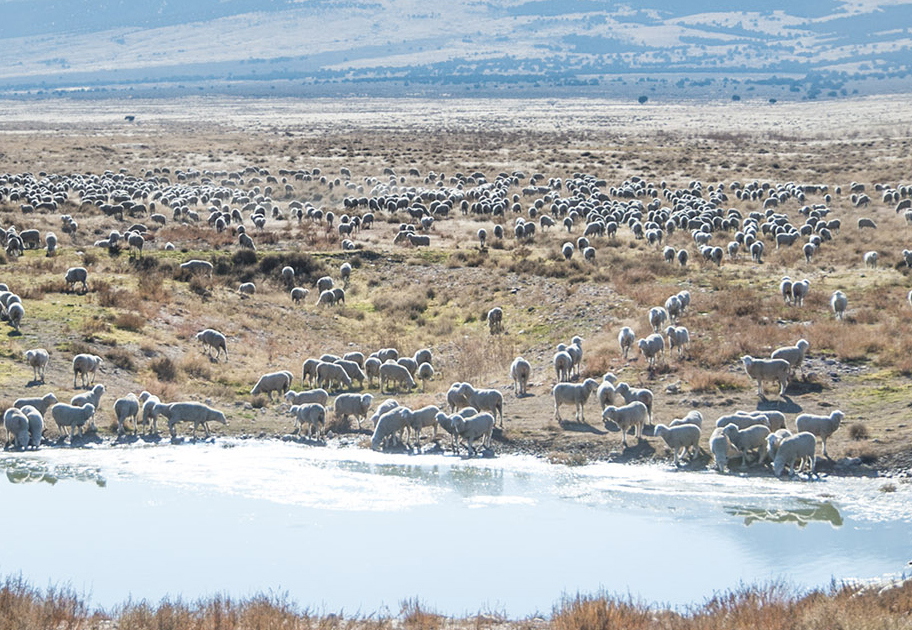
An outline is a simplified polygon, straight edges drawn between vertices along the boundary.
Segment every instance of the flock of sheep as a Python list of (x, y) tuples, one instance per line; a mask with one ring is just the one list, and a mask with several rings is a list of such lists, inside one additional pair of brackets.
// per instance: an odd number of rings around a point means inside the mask
[[(359, 232), (371, 229), (377, 217), (403, 217), (391, 244), (413, 247), (432, 246), (436, 223), (460, 214), (494, 222), (475, 234), (482, 250), (496, 240), (533, 241), (553, 229), (581, 235), (561, 245), (560, 256), (570, 261), (579, 252), (583, 260), (596, 264), (597, 248), (625, 234), (654, 246), (666, 263), (687, 266), (693, 257), (707, 265), (738, 264), (743, 251), (758, 265), (767, 250), (800, 246), (807, 262), (839, 235), (842, 220), (832, 217), (829, 203), (843, 190), (821, 185), (746, 183), (704, 186), (700, 181), (679, 189), (633, 177), (617, 186), (582, 172), (564, 179), (519, 173), (426, 174), (420, 186), (386, 168), (381, 176), (354, 181), (345, 167), (334, 178), (317, 169), (270, 172), (252, 167), (234, 172), (150, 170), (140, 176), (110, 170), (100, 175), (0, 175), (0, 203), (18, 203), (23, 218), (72, 208), (116, 222), (148, 219), (110, 232), (93, 246), (111, 249), (125, 245), (139, 257), (164, 225), (184, 224), (233, 234), (238, 247), (256, 250), (258, 238), (269, 226), (308, 222), (338, 236), (342, 251), (359, 249)], [(395, 349), (383, 349), (367, 357), (358, 352), (304, 361), (302, 379), (311, 389), (292, 391), (293, 373), (284, 370), (262, 375), (250, 394), (283, 397), (295, 422), (295, 432), (320, 437), (325, 431), (330, 392), (340, 390), (331, 407), (337, 418), (371, 422), (373, 449), (395, 444), (420, 445), (421, 429), (441, 427), (453, 437), (454, 451), (463, 443), (472, 455), (477, 441), (489, 449), (495, 425), (504, 426), (503, 393), (456, 382), (447, 393), (448, 414), (435, 405), (413, 410), (391, 399), (379, 404), (372, 416), (373, 395), (346, 391), (378, 382), (380, 393), (411, 390), (435, 376), (429, 348), (402, 358)], [(600, 381), (581, 377), (582, 340), (558, 346), (553, 362), (557, 382), (551, 390), (558, 422), (562, 405), (573, 405), (580, 423), (591, 394), (596, 393), (604, 423), (621, 429), (623, 446), (630, 430), (642, 440), (646, 425), (673, 450), (676, 464), (682, 450), (698, 454), (703, 418), (697, 411), (665, 424), (652, 422), (653, 393), (618, 381), (610, 372)], [(840, 411), (827, 416), (798, 415), (793, 436), (778, 412), (740, 412), (720, 417), (709, 439), (710, 451), (721, 471), (733, 457), (762, 464), (769, 458), (776, 474), (803, 464), (813, 472), (817, 436), (825, 442), (844, 418)], [(53, 396), (18, 400), (4, 415), (10, 443), (19, 447), (38, 447), (47, 409), (62, 433), (71, 437), (92, 421), (105, 386), (97, 385), (65, 405)], [(638, 339), (632, 327), (621, 328), (617, 339), (624, 359), (635, 346), (651, 369), (655, 369), (667, 350), (685, 356), (692, 334), (680, 322), (692, 299), (685, 289), (646, 314), (651, 333)], [(119, 433), (127, 420), (156, 429), (157, 416), (166, 417), (172, 436), (179, 422), (192, 422), (209, 433), (207, 422), (226, 423), (225, 414), (199, 402), (164, 403), (147, 391), (118, 398), (113, 405)], [(769, 358), (744, 356), (741, 363), (761, 395), (764, 380), (778, 383), (780, 397), (808, 351), (808, 342), (800, 339), (795, 345), (775, 350)], [(346, 262), (340, 268), (341, 287), (329, 275), (313, 282), (317, 305), (344, 305), (352, 267)], [(322, 186), (327, 193), (344, 190), (338, 213), (295, 198), (297, 181)], [(9, 258), (40, 246), (40, 231), (10, 227), (0, 234)], [(911, 187), (877, 185), (883, 199), (912, 224)], [(21, 298), (0, 284), (0, 313), (18, 332), (25, 313)], [(209, 327), (195, 335), (209, 356), (228, 358), (227, 337)], [(91, 386), (102, 359), (91, 354), (73, 358), (74, 384), (81, 375), (83, 387)], [(802, 306), (811, 282), (785, 277), (779, 286), (786, 303)], [(525, 396), (533, 366), (520, 356), (509, 368), (516, 396)], [(312, 289), (299, 285), (294, 268), (286, 267), (279, 273), (294, 304), (304, 303)], [(88, 269), (73, 266), (64, 276), (67, 290), (88, 292)], [(43, 349), (25, 353), (37, 380), (42, 380), (49, 356)], [(191, 258), (180, 265), (189, 274), (214, 274), (212, 262)], [(486, 312), (490, 333), (504, 333), (504, 309), (498, 306)], [(75, 242), (81, 229), (72, 212), (60, 215), (61, 230)], [(856, 209), (873, 203), (861, 183), (848, 187)], [(665, 243), (677, 231), (689, 232), (694, 253)], [(849, 304), (845, 291), (832, 294), (833, 315), (842, 320)], [(730, 196), (761, 205), (750, 213), (727, 207)], [(47, 256), (56, 256), (61, 244), (52, 231), (44, 235)], [(247, 281), (236, 289), (244, 295), (256, 295), (256, 284)], [(878, 252), (865, 253), (864, 266), (877, 268)], [(797, 220), (782, 209), (789, 201), (800, 206)], [(860, 217), (858, 229), (877, 228), (872, 219)], [(903, 263), (912, 266), (912, 252), (902, 250)], [(422, 178), (413, 169), (407, 178)]]

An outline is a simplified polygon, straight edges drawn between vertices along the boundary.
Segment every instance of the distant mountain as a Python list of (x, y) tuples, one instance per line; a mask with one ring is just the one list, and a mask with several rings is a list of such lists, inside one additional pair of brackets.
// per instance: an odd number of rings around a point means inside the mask
[(796, 0), (773, 9), (768, 1), (755, 0), (723, 3), (706, 0), (648, 0), (642, 3), (586, 0), (453, 0), (443, 3), (414, 0), (155, 0), (147, 3), (130, 0), (0, 0), (0, 94), (135, 90), (142, 92), (180, 89), (246, 92), (267, 89), (302, 94), (381, 92), (393, 94), (426, 91), (457, 94), (495, 89), (559, 94), (564, 89), (661, 97), (681, 93), (725, 97), (801, 98), (838, 97), (856, 90), (901, 89), (912, 80), (912, 0)]

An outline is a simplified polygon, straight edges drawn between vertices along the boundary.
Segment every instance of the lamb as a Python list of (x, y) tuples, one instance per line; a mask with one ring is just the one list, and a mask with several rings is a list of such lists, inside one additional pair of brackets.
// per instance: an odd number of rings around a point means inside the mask
[(457, 382), (452, 384), (447, 392), (446, 397), (448, 408), (451, 413), (456, 410), (468, 406), (467, 397), (463, 393), (462, 387), (463, 383)]
[(31, 406), (24, 406), (21, 410), (28, 420), (29, 442), (29, 446), (36, 450), (40, 447), (42, 436), (44, 423), (43, 418), (43, 414)]
[(689, 336), (689, 332), (687, 328), (682, 326), (670, 326), (666, 328), (665, 333), (669, 341), (669, 350), (677, 348), (679, 358), (682, 356), (684, 351), (689, 344), (690, 340)]
[(317, 381), (320, 386), (328, 391), (332, 390), (333, 384), (341, 388), (350, 388), (352, 385), (352, 381), (345, 369), (339, 364), (327, 362), (320, 362), (316, 368)]
[(637, 343), (638, 347), (643, 355), (647, 360), (647, 366), (652, 369), (656, 369), (657, 357), (664, 352), (665, 346), (664, 339), (661, 334), (655, 333), (644, 339), (640, 339)]
[(878, 253), (875, 251), (869, 251), (864, 254), (863, 259), (866, 268), (876, 269), (877, 267)]
[(359, 388), (363, 388), (363, 382), (368, 379), (364, 372), (356, 362), (343, 359), (339, 359), (334, 362), (342, 368), (352, 381), (358, 380), (359, 384)]
[(325, 425), (325, 409), (323, 405), (316, 403), (308, 403), (306, 404), (292, 406), (289, 411), (295, 418), (295, 428), (292, 434), (297, 435), (306, 423), (307, 427), (307, 436), (309, 439), (313, 437), (315, 431), (317, 439), (322, 436)]
[(780, 443), (773, 461), (773, 471), (776, 477), (780, 476), (785, 468), (789, 467), (789, 476), (793, 476), (795, 472), (795, 462), (799, 462), (799, 469), (803, 463), (810, 463), (810, 473), (815, 473), (816, 463), (816, 438), (814, 434), (807, 432), (801, 432), (795, 435), (783, 439)]
[(793, 282), (792, 287), (792, 294), (793, 304), (796, 306), (803, 306), (803, 302), (809, 291), (809, 281), (805, 279), (801, 281)]
[(24, 316), (24, 308), (20, 302), (14, 302), (9, 305), (7, 309), (7, 315), (10, 323), (17, 332), (19, 332), (22, 319)]
[(495, 420), (491, 414), (487, 413), (479, 413), (466, 419), (458, 415), (453, 418), (453, 425), (457, 435), (465, 441), (469, 451), (470, 456), (475, 456), (475, 450), (473, 442), (478, 439), (482, 439), (482, 446), (490, 450), (492, 442), (492, 436)]
[[(95, 412), (95, 406), (90, 403), (86, 403), (79, 407), (64, 403), (57, 403), (51, 409), (51, 414), (58, 428), (59, 433), (65, 436), (69, 435), (71, 439), (75, 436), (76, 428), (82, 436), (82, 428), (87, 421), (92, 418)], [(71, 427), (68, 434), (66, 427)]]
[(663, 424), (657, 424), (654, 429), (654, 435), (663, 439), (666, 443), (674, 452), (674, 461), (676, 468), (679, 464), (679, 453), (683, 450), (685, 454), (688, 450), (692, 451), (691, 459), (695, 459), (700, 453), (699, 442), (701, 435), (701, 431), (700, 427), (694, 424), (683, 424), (676, 426), (668, 427)]
[(800, 339), (794, 346), (787, 346), (776, 349), (771, 355), (771, 359), (783, 359), (788, 361), (793, 371), (801, 367), (810, 344), (805, 339)]
[(648, 413), (648, 418), (650, 425), (652, 422), (652, 415), (654, 396), (651, 390), (644, 388), (631, 388), (628, 383), (623, 382), (616, 385), (616, 393), (622, 397), (626, 403), (630, 403), (636, 401), (642, 402), (647, 407)]
[(710, 450), (713, 454), (715, 465), (719, 472), (724, 472), (730, 458), (737, 457), (740, 453), (731, 443), (724, 431), (724, 427), (716, 427), (710, 437), (709, 442)]
[(512, 363), (510, 369), (510, 373), (513, 383), (514, 394), (518, 397), (526, 395), (528, 383), (531, 372), (531, 364), (522, 357), (517, 357)]
[(746, 372), (750, 378), (756, 381), (758, 386), (758, 395), (763, 399), (762, 386), (762, 381), (778, 380), (780, 385), (779, 394), (780, 399), (784, 394), (788, 384), (789, 374), (791, 370), (791, 364), (787, 361), (783, 359), (766, 359), (754, 358), (746, 354), (742, 359), (742, 362)]
[(87, 380), (88, 373), (92, 375), (91, 383), (94, 383), (97, 370), (99, 369), (103, 362), (102, 358), (96, 355), (86, 354), (78, 354), (73, 358), (74, 382), (73, 388), (76, 388), (76, 380), (78, 376), (82, 375), (82, 384), (83, 388), (88, 387)]
[(193, 422), (193, 430), (192, 435), (194, 439), (199, 425), (204, 427), (206, 438), (210, 437), (210, 431), (208, 427), (208, 422), (219, 422), (227, 426), (228, 424), (224, 413), (202, 403), (194, 402), (180, 402), (164, 405), (156, 405), (154, 410), (156, 414), (160, 414), (168, 419), (168, 426), (172, 439), (176, 438), (176, 425), (181, 422)]
[(722, 428), (723, 434), (727, 437), (734, 447), (740, 451), (742, 458), (741, 468), (746, 468), (746, 464), (748, 452), (756, 449), (758, 452), (758, 462), (764, 460), (767, 443), (767, 437), (771, 434), (769, 429), (766, 425), (759, 424), (748, 427), (744, 429), (740, 429), (734, 424), (730, 424)]
[(251, 395), (255, 396), (261, 394), (266, 394), (271, 402), (273, 399), (273, 392), (278, 392), (281, 397), (290, 387), (293, 379), (289, 371), (279, 371), (278, 372), (268, 373), (261, 376), (251, 391)]
[(371, 440), (371, 448), (374, 450), (379, 450), (393, 437), (401, 434), (408, 424), (411, 418), (412, 412), (407, 408), (401, 406), (397, 406), (382, 414), (376, 421), (375, 428)]
[(5, 411), (3, 417), (4, 423), (7, 433), (6, 447), (12, 447), (24, 450), (28, 447), (30, 439), (28, 418), (19, 408), (11, 407)]
[(358, 428), (360, 431), (362, 420), (366, 418), (373, 401), (373, 396), (370, 394), (340, 394), (334, 402), (334, 415), (340, 420), (344, 421), (348, 415), (353, 415), (357, 422)]
[(588, 378), (582, 383), (558, 383), (552, 389), (552, 395), (554, 399), (555, 407), (555, 418), (558, 422), (562, 421), (559, 412), (560, 405), (566, 403), (575, 405), (577, 422), (584, 423), (584, 406), (592, 392), (596, 391), (599, 386), (598, 381)]
[(289, 405), (301, 405), (309, 403), (316, 403), (326, 407), (329, 396), (328, 392), (323, 389), (313, 389), (305, 391), (297, 392), (293, 390), (289, 390), (285, 393), (284, 398)]
[(214, 268), (213, 264), (211, 262), (197, 259), (193, 259), (180, 264), (180, 269), (188, 273), (196, 273), (205, 272), (211, 279)]
[(420, 409), (413, 411), (407, 422), (406, 427), (408, 434), (406, 441), (408, 445), (411, 441), (413, 432), (415, 436), (415, 446), (420, 449), (420, 432), (422, 428), (429, 427), (433, 427), (433, 439), (436, 439), (437, 433), (437, 414), (441, 412), (438, 407), (433, 405), (429, 405)]
[(624, 359), (628, 359), (628, 354), (636, 339), (635, 334), (632, 328), (625, 326), (620, 330), (618, 337), (618, 342)]
[(387, 361), (381, 365), (379, 369), (380, 381), (380, 392), (384, 393), (384, 385), (391, 382), (404, 387), (407, 391), (415, 388), (415, 383), (408, 369), (399, 364), (394, 361)]
[(830, 304), (836, 318), (840, 320), (844, 320), (847, 307), (847, 296), (843, 291), (838, 290), (833, 293)]
[(808, 432), (822, 439), (823, 446), (822, 454), (829, 459), (827, 452), (826, 444), (829, 437), (839, 428), (840, 424), (844, 418), (844, 413), (839, 410), (835, 410), (828, 416), (810, 414), (801, 414), (796, 417), (796, 427), (798, 432)]
[(434, 370), (431, 364), (427, 362), (424, 362), (419, 365), (415, 375), (422, 381), (422, 391), (426, 391), (426, 381), (432, 379), (434, 375)]
[(691, 410), (682, 418), (674, 418), (669, 424), (670, 428), (687, 424), (691, 424), (702, 428), (703, 421), (704, 419), (702, 413), (696, 410)]
[(465, 399), (468, 405), (482, 411), (490, 412), (496, 419), (499, 413), (500, 421), (500, 426), (503, 427), (503, 395), (497, 389), (475, 389), (470, 383), (462, 383), (459, 392)]
[(648, 319), (654, 333), (658, 333), (662, 325), (664, 325), (668, 319), (668, 312), (662, 307), (652, 307), (648, 314)]
[(138, 399), (134, 393), (129, 393), (125, 396), (116, 400), (113, 407), (117, 424), (117, 431), (119, 435), (123, 433), (123, 429), (124, 423), (127, 418), (131, 418), (133, 423), (133, 433), (136, 434), (137, 415), (139, 414), (140, 406)]
[(14, 401), (13, 406), (17, 408), (21, 409), (27, 406), (31, 406), (40, 412), (44, 416), (48, 408), (58, 402), (57, 396), (50, 392), (39, 398), (20, 398)]
[(488, 311), (486, 319), (489, 327), (490, 334), (502, 333), (504, 331), (503, 326), (503, 310), (499, 307), (494, 307)]
[(43, 348), (37, 348), (26, 351), (25, 356), (27, 362), (33, 369), (33, 382), (44, 382), (46, 369), (49, 359), (49, 354), (47, 350)]
[(202, 343), (206, 350), (207, 356), (211, 356), (211, 349), (216, 349), (216, 360), (217, 362), (221, 351), (225, 352), (227, 362), (228, 358), (227, 347), (227, 341), (226, 336), (222, 333), (213, 329), (208, 328), (196, 333), (195, 338)]
[(72, 267), (67, 270), (64, 280), (67, 285), (67, 291), (75, 291), (75, 287), (76, 283), (81, 283), (83, 288), (83, 292), (87, 292), (87, 270), (83, 267)]
[[(105, 392), (106, 387), (102, 384), (97, 384), (88, 392), (74, 396), (71, 399), (70, 404), (74, 406), (80, 406), (86, 403), (91, 403), (96, 409), (100, 409), (100, 398)], [(92, 428), (95, 429), (94, 420), (93, 419)]]
[(603, 424), (608, 428), (608, 421), (613, 422), (620, 430), (622, 434), (622, 444), (626, 449), (627, 445), (627, 434), (630, 428), (635, 428), (635, 438), (641, 439), (643, 428), (646, 423), (648, 416), (648, 411), (646, 405), (638, 400), (620, 407), (612, 405), (606, 407), (602, 412)]

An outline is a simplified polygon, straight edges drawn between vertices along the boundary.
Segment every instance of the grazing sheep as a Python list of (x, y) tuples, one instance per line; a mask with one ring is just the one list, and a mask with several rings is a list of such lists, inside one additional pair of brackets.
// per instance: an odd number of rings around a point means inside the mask
[(876, 223), (872, 219), (868, 218), (859, 218), (857, 222), (858, 229), (868, 228), (872, 229), (876, 229)]
[(67, 285), (67, 291), (75, 291), (75, 287), (76, 283), (81, 283), (83, 288), (83, 292), (87, 292), (87, 270), (83, 267), (72, 267), (67, 270), (64, 280)]
[(652, 424), (652, 418), (654, 395), (652, 391), (646, 388), (631, 388), (628, 383), (624, 382), (616, 384), (616, 394), (621, 396), (627, 404), (636, 401), (642, 402), (647, 407), (649, 424)]
[(796, 419), (796, 427), (798, 432), (809, 432), (822, 439), (823, 446), (822, 454), (829, 459), (827, 452), (826, 444), (828, 439), (839, 427), (845, 416), (843, 412), (839, 410), (835, 410), (827, 416), (810, 414), (799, 414)]
[(455, 427), (455, 421), (456, 417), (463, 418), (465, 417), (459, 414), (448, 415), (440, 410), (436, 416), (437, 426), (444, 429), (452, 438), (452, 447), (454, 453), (458, 453), (458, 434)]
[(21, 408), (21, 412), (28, 418), (28, 426), (29, 438), (28, 445), (36, 450), (40, 447), (44, 425), (43, 414), (31, 406), (26, 406)]
[(422, 362), (418, 367), (416, 372), (416, 376), (422, 381), (422, 391), (426, 391), (426, 381), (432, 379), (434, 375), (434, 370), (431, 364), (427, 362)]
[(9, 305), (7, 309), (7, 315), (10, 323), (18, 333), (22, 319), (24, 316), (24, 309), (21, 303), (15, 302)]
[(252, 282), (246, 282), (239, 285), (238, 292), (244, 295), (252, 295), (256, 294), (256, 285)]
[(128, 418), (132, 419), (133, 427), (133, 434), (136, 434), (137, 415), (140, 413), (140, 402), (134, 393), (129, 393), (125, 396), (116, 400), (113, 407), (115, 416), (117, 423), (117, 429), (118, 435), (122, 434), (125, 420)]
[(878, 253), (875, 251), (869, 251), (864, 254), (863, 259), (866, 268), (876, 269), (877, 267)]
[(333, 297), (333, 304), (345, 304), (345, 289), (338, 287), (331, 290)]
[[(82, 428), (87, 421), (92, 418), (95, 412), (95, 406), (90, 403), (86, 403), (81, 406), (75, 406), (64, 403), (57, 403), (51, 409), (51, 414), (58, 428), (59, 433), (72, 439), (75, 435), (76, 429), (82, 436)], [(67, 432), (67, 427), (69, 427), (69, 432)]]
[(792, 282), (792, 298), (794, 306), (803, 306), (803, 302), (809, 291), (809, 282), (806, 278), (801, 281)]
[(396, 407), (400, 406), (398, 402), (394, 399), (388, 399), (381, 403), (370, 418), (369, 421), (375, 428), (380, 417), (387, 412)]
[(352, 271), (352, 267), (350, 263), (346, 262), (340, 266), (340, 278), (343, 282), (344, 286), (347, 286), (350, 280), (351, 273)]
[(807, 351), (809, 347), (809, 343), (804, 339), (800, 339), (794, 346), (787, 346), (776, 349), (771, 355), (771, 359), (783, 359), (788, 361), (793, 371), (801, 367), (805, 358)]
[(719, 472), (723, 472), (728, 464), (729, 459), (740, 455), (740, 451), (732, 445), (728, 437), (724, 432), (724, 427), (716, 427), (710, 437), (709, 442), (710, 450), (713, 454), (715, 466)]
[(677, 257), (676, 255), (677, 260), (681, 267), (686, 266), (689, 256), (687, 249), (682, 249), (677, 252)]
[(145, 240), (141, 234), (137, 233), (129, 233), (129, 236), (127, 238), (128, 245), (132, 256), (134, 249), (137, 252), (139, 257), (142, 257), (142, 251), (144, 246)]
[(573, 360), (570, 354), (565, 350), (560, 350), (553, 356), (553, 363), (556, 374), (556, 377), (559, 382), (569, 381), (571, 376), (573, 365)]
[(767, 443), (767, 438), (770, 433), (769, 428), (762, 424), (758, 424), (750, 426), (744, 429), (740, 429), (734, 424), (729, 424), (722, 428), (723, 434), (728, 438), (731, 443), (741, 454), (742, 463), (741, 468), (746, 468), (748, 452), (756, 449), (758, 453), (758, 462), (764, 460)]
[(673, 419), (669, 424), (670, 427), (674, 427), (687, 424), (692, 424), (702, 428), (702, 426), (704, 419), (702, 413), (696, 410), (691, 410), (682, 418)]
[(833, 293), (830, 304), (836, 318), (840, 320), (844, 320), (847, 307), (847, 296), (843, 291), (838, 290)]
[(307, 426), (307, 435), (308, 439), (313, 438), (315, 432), (318, 439), (322, 437), (325, 426), (325, 417), (326, 411), (323, 405), (316, 403), (307, 403), (293, 406), (288, 411), (295, 417), (295, 422), (293, 434), (297, 435), (306, 424)]
[(160, 398), (146, 391), (143, 391), (138, 398), (142, 405), (140, 419), (142, 425), (147, 425), (148, 423), (151, 434), (158, 435), (157, 426), (157, 415), (155, 412), (155, 406), (161, 404)]
[(361, 430), (361, 421), (367, 418), (367, 414), (373, 402), (373, 396), (370, 394), (341, 394), (335, 399), (333, 408), (335, 416), (340, 420), (344, 421), (348, 415), (353, 415), (357, 421), (358, 429)]
[(575, 405), (577, 422), (584, 423), (584, 406), (592, 392), (596, 391), (599, 386), (599, 382), (588, 377), (583, 383), (558, 383), (552, 389), (552, 395), (554, 399), (555, 407), (555, 418), (558, 422), (562, 421), (559, 412), (560, 405), (566, 403)]
[(693, 424), (683, 424), (671, 427), (666, 426), (663, 424), (657, 424), (654, 429), (654, 436), (662, 438), (666, 443), (674, 452), (674, 462), (675, 466), (679, 466), (679, 455), (682, 450), (686, 454), (689, 449), (691, 452), (691, 460), (695, 459), (700, 453), (699, 442), (701, 435), (701, 431), (700, 426)]
[(334, 385), (340, 388), (350, 388), (352, 385), (352, 381), (345, 369), (340, 364), (322, 361), (316, 367), (317, 384), (328, 391), (332, 390)]
[(303, 303), (309, 294), (309, 290), (301, 287), (293, 287), (290, 292), (290, 296), (295, 304)]
[(647, 360), (647, 366), (652, 369), (655, 369), (658, 356), (664, 352), (665, 344), (663, 335), (655, 333), (644, 339), (640, 339), (637, 343), (638, 347), (643, 355)]
[(642, 438), (642, 432), (647, 420), (649, 413), (645, 404), (639, 401), (635, 401), (620, 407), (612, 405), (607, 406), (602, 412), (603, 424), (608, 428), (608, 421), (613, 422), (620, 430), (622, 434), (622, 444), (626, 449), (627, 445), (627, 434), (631, 428), (635, 428), (635, 436), (638, 440)]
[(309, 382), (316, 384), (317, 377), (316, 372), (317, 367), (321, 361), (313, 358), (309, 358), (302, 363), (302, 381)]
[(368, 383), (370, 387), (375, 379), (379, 379), (380, 375), (380, 367), (382, 364), (380, 360), (376, 357), (369, 357), (364, 360), (364, 370), (368, 378)]
[(531, 364), (522, 357), (517, 357), (512, 363), (510, 369), (510, 373), (513, 383), (514, 394), (518, 397), (525, 395), (527, 391), (528, 382), (531, 374)]
[(201, 424), (205, 431), (205, 436), (210, 438), (210, 431), (208, 427), (208, 422), (219, 422), (227, 426), (228, 424), (224, 413), (202, 403), (194, 402), (179, 402), (166, 405), (156, 405), (155, 412), (162, 415), (168, 419), (168, 426), (171, 437), (176, 439), (176, 425), (181, 422), (193, 422), (192, 436), (195, 437), (198, 428)]
[(789, 374), (791, 370), (791, 364), (787, 361), (783, 359), (766, 359), (754, 358), (746, 354), (742, 359), (742, 362), (746, 372), (750, 378), (756, 381), (758, 386), (758, 396), (763, 397), (762, 386), (763, 381), (777, 380), (780, 384), (779, 395), (780, 399), (784, 394), (788, 384)]
[(407, 427), (412, 415), (412, 410), (398, 405), (385, 412), (377, 418), (371, 440), (371, 448), (374, 450), (379, 450), (394, 437), (401, 435), (402, 431)]
[(33, 369), (33, 381), (38, 382), (44, 382), (46, 369), (49, 359), (49, 354), (47, 350), (42, 348), (37, 348), (26, 351), (25, 356), (27, 362)]
[(207, 328), (195, 334), (195, 338), (202, 343), (206, 350), (207, 356), (211, 356), (211, 349), (216, 349), (216, 362), (223, 350), (226, 356), (226, 361), (228, 360), (227, 345), (227, 340), (225, 335), (216, 330)]
[(503, 325), (503, 310), (499, 307), (494, 307), (487, 312), (487, 321), (491, 335), (504, 332)]
[(396, 362), (406, 368), (413, 377), (414, 378), (417, 372), (418, 366), (417, 362), (411, 357), (400, 357)]
[(197, 259), (193, 259), (180, 264), (180, 269), (189, 273), (205, 272), (211, 279), (214, 268), (213, 263), (206, 261)]
[(680, 358), (690, 342), (689, 333), (688, 328), (681, 326), (670, 326), (666, 329), (665, 333), (669, 341), (669, 349), (672, 350), (677, 348), (679, 358)]
[(4, 425), (7, 432), (7, 439), (5, 445), (8, 449), (12, 444), (12, 447), (24, 450), (28, 447), (30, 439), (28, 418), (19, 408), (11, 407), (6, 410), (3, 415)]
[(806, 262), (810, 263), (814, 255), (816, 254), (818, 247), (815, 243), (809, 242), (803, 245), (802, 250), (805, 256)]
[(31, 406), (40, 412), (43, 417), (46, 413), (47, 409), (58, 402), (57, 396), (50, 392), (39, 398), (19, 398), (14, 401), (13, 406), (21, 409), (27, 406)]
[(295, 275), (294, 269), (289, 266), (284, 266), (281, 270), (281, 275), (283, 280), (287, 286), (291, 286), (294, 281)]
[(284, 371), (277, 371), (279, 372), (268, 373), (261, 376), (251, 391), (251, 395), (255, 396), (261, 394), (266, 394), (271, 402), (273, 399), (273, 392), (278, 392), (281, 397), (285, 392), (289, 390), (293, 379), (290, 372)]
[(494, 416), (488, 413), (479, 413), (466, 419), (459, 415), (453, 417), (453, 426), (458, 436), (465, 440), (470, 456), (475, 456), (474, 440), (481, 439), (483, 448), (491, 449), (492, 443), (492, 435), (495, 422)]
[(468, 405), (482, 411), (490, 412), (496, 419), (499, 414), (500, 422), (500, 426), (503, 427), (503, 395), (497, 389), (475, 389), (470, 383), (462, 383), (459, 389), (459, 393), (466, 401)]
[(485, 248), (485, 244), (487, 237), (487, 232), (484, 228), (480, 228), (477, 233), (477, 237), (479, 241), (479, 248), (483, 250)]
[[(80, 406), (86, 403), (91, 403), (95, 409), (100, 409), (100, 402), (101, 396), (105, 393), (106, 389), (103, 384), (96, 384), (90, 391), (72, 397), (70, 403), (73, 406)], [(94, 420), (93, 419), (92, 428), (95, 429)]]
[(420, 364), (425, 363), (432, 363), (432, 351), (428, 348), (424, 348), (419, 350), (415, 353), (413, 358), (416, 364), (420, 366)]
[(256, 247), (254, 242), (252, 238), (245, 232), (238, 234), (238, 242), (241, 247), (248, 248), (256, 251)]
[(912, 267), (912, 250), (908, 250), (904, 249), (902, 253), (903, 260), (907, 268)]
[(602, 410), (606, 407), (614, 404), (616, 393), (614, 383), (608, 380), (603, 380), (599, 385), (596, 391), (597, 400)]
[(810, 472), (814, 475), (816, 466), (816, 438), (813, 433), (805, 432), (799, 432), (798, 434), (782, 439), (777, 450), (773, 463), (773, 471), (776, 477), (780, 476), (785, 468), (789, 467), (789, 477), (794, 476), (796, 461), (799, 465), (799, 471), (803, 464), (810, 464)]
[(326, 305), (331, 306), (335, 304), (335, 295), (333, 290), (329, 289), (321, 292), (318, 297), (317, 305)]
[(406, 442), (408, 446), (411, 442), (413, 433), (415, 438), (415, 447), (420, 449), (420, 433), (422, 428), (433, 427), (433, 439), (436, 440), (437, 432), (437, 414), (440, 413), (440, 409), (433, 405), (429, 405), (420, 409), (413, 411), (406, 424), (407, 435)]
[(775, 459), (779, 446), (784, 439), (793, 436), (792, 432), (787, 429), (783, 428), (770, 433), (767, 439), (767, 446), (766, 448), (765, 459), (761, 459), (760, 464), (767, 460), (772, 461)]
[(356, 362), (343, 359), (336, 359), (334, 362), (345, 370), (352, 382), (357, 380), (359, 384), (359, 388), (363, 388), (363, 384), (367, 377), (364, 372)]
[(381, 365), (379, 369), (380, 383), (380, 390), (383, 394), (386, 383), (395, 383), (398, 387), (403, 387), (408, 391), (415, 387), (415, 382), (409, 370), (394, 361), (387, 361)]
[(359, 367), (364, 368), (365, 360), (364, 354), (360, 352), (355, 351), (346, 353), (342, 356), (343, 360), (355, 362)]
[(625, 326), (620, 330), (618, 337), (618, 343), (623, 354), (623, 358), (627, 360), (629, 351), (634, 344), (636, 339), (635, 334), (632, 328)]

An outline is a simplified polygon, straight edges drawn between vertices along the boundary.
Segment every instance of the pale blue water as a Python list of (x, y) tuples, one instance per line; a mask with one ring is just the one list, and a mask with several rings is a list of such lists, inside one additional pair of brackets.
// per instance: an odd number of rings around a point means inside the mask
[(217, 444), (85, 449), (50, 449), (31, 454), (4, 454), (0, 463), (13, 483), (0, 482), (0, 521), (5, 543), (0, 550), (0, 574), (20, 573), (36, 585), (68, 582), (98, 605), (111, 606), (130, 597), (155, 601), (166, 595), (189, 599), (219, 592), (240, 596), (285, 589), (299, 604), (327, 612), (398, 612), (400, 600), (416, 597), (440, 613), (457, 614), (491, 610), (517, 616), (548, 612), (563, 593), (607, 591), (675, 605), (701, 602), (714, 592), (750, 582), (781, 579), (806, 587), (828, 584), (831, 579), (866, 578), (902, 571), (912, 556), (912, 484), (896, 484), (897, 492), (879, 492), (883, 480), (829, 478), (816, 482), (791, 482), (705, 473), (677, 472), (665, 467), (601, 464), (572, 469), (518, 456), (471, 461), (440, 455), (385, 455), (359, 449), (314, 448), (281, 442), (225, 441)]

